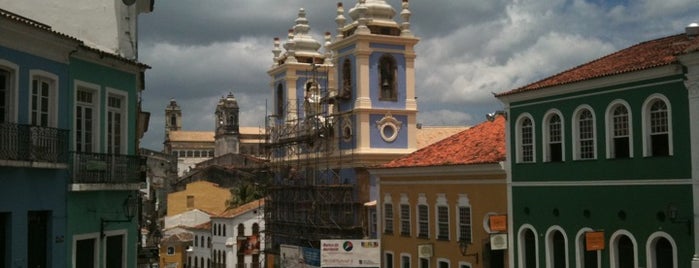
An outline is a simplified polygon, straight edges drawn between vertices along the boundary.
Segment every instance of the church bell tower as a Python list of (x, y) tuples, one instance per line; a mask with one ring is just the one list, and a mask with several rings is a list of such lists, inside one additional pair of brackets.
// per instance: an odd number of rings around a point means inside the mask
[(239, 154), (239, 142), (240, 137), (239, 128), (239, 107), (237, 101), (232, 93), (229, 93), (226, 97), (222, 97), (219, 101), (216, 108), (215, 115), (216, 120), (215, 124), (215, 147), (214, 156), (216, 157), (227, 154)]

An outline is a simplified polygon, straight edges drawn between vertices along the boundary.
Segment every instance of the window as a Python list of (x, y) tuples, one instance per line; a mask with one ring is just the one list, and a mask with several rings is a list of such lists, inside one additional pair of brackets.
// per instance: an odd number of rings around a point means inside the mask
[(400, 203), (401, 201), (400, 208), (400, 234), (403, 236), (410, 236), (411, 223), (410, 214), (410, 206), (408, 202), (408, 199), (406, 194), (401, 194)]
[(644, 129), (645, 133), (644, 138), (644, 156), (665, 156), (672, 155), (672, 141), (671, 134), (672, 130), (671, 123), (671, 116), (669, 102), (661, 95), (654, 95), (649, 98), (644, 105)]
[(537, 247), (536, 234), (530, 227), (525, 227), (520, 230), (518, 237), (519, 267), (528, 268), (533, 268), (538, 267), (537, 254)]
[[(97, 142), (95, 141), (98, 124), (99, 125), (97, 113), (98, 110), (97, 105), (98, 96), (97, 98), (97, 90), (98, 86), (94, 85), (89, 87), (79, 85), (76, 90), (75, 97), (75, 107), (74, 128), (75, 150), (78, 152), (83, 152), (90, 153), (96, 151)], [(85, 84), (81, 82), (76, 82), (80, 84)]]
[(608, 120), (607, 129), (608, 133), (607, 144), (609, 158), (629, 158), (631, 155), (631, 133), (629, 108), (625, 103), (621, 102), (611, 104), (607, 114)]
[(517, 162), (523, 163), (527, 163), (534, 162), (534, 128), (533, 121), (529, 115), (525, 114), (526, 115), (522, 115), (518, 121), (517, 134), (517, 146), (518, 150), (517, 155)]
[(457, 212), (458, 236), (458, 241), (466, 241), (470, 243), (473, 242), (472, 237), (472, 230), (471, 209), (470, 202), (466, 194), (458, 194)]
[(125, 267), (126, 260), (125, 237), (124, 235), (116, 235), (112, 236), (108, 236), (106, 243), (105, 258), (106, 268), (120, 268)]
[(352, 67), (351, 62), (348, 58), (343, 61), (342, 70), (342, 89), (340, 93), (339, 91), (339, 97), (344, 99), (348, 99), (351, 98), (352, 88)]
[(410, 256), (406, 255), (402, 255), (401, 258), (401, 268), (409, 268), (411, 267), (410, 260)]
[(441, 259), (439, 260), (438, 261), (438, 268), (449, 268), (450, 266), (450, 264), (448, 260)]
[(563, 161), (563, 132), (562, 121), (560, 113), (557, 111), (548, 114), (545, 118), (544, 124), (545, 128), (543, 131), (545, 147), (543, 152), (545, 153), (544, 158), (546, 162), (559, 162)]
[(419, 267), (417, 268), (429, 268), (429, 259), (427, 258), (419, 258)]
[(445, 194), (441, 193), (437, 195), (435, 204), (436, 208), (436, 220), (435, 218), (436, 226), (436, 238), (439, 240), (449, 240), (449, 210)]
[(380, 93), (379, 100), (388, 101), (397, 101), (396, 79), (397, 73), (396, 75), (397, 66), (394, 57), (388, 54), (384, 54), (379, 60), (379, 83)]
[(578, 263), (576, 267), (585, 268), (599, 268), (601, 252), (599, 251), (587, 251), (586, 248), (585, 234), (594, 230), (588, 228), (583, 228), (578, 234), (576, 238), (576, 259)]
[(393, 254), (389, 252), (386, 252), (384, 256), (385, 267), (388, 268), (393, 268)]
[(126, 154), (124, 141), (126, 132), (126, 102), (124, 96), (113, 94), (109, 94), (107, 101), (107, 154)]
[(194, 206), (194, 196), (190, 195), (186, 196), (186, 207), (189, 208), (193, 208)]
[(14, 68), (5, 67), (4, 65), (11, 65), (11, 63), (0, 60), (0, 123), (11, 122), (15, 122), (15, 112), (14, 101), (16, 94), (16, 84), (15, 71), (16, 67), (12, 64)]
[(428, 206), (425, 204), (419, 204), (417, 210), (418, 208), (418, 237), (421, 238), (427, 238), (429, 237), (428, 232), (429, 234), (429, 223)]
[(564, 236), (560, 229), (553, 229), (548, 233), (547, 242), (547, 255), (549, 267), (556, 268), (563, 268), (567, 267), (566, 241)]
[(596, 157), (595, 142), (595, 131), (594, 116), (590, 108), (584, 107), (586, 108), (579, 108), (575, 115), (575, 122), (574, 127), (576, 140), (574, 146), (576, 160), (584, 160), (593, 159)]
[(388, 234), (392, 234), (393, 232), (393, 224), (394, 220), (393, 215), (393, 207), (391, 203), (385, 203), (384, 206), (384, 216), (385, 220), (384, 233)]
[(56, 122), (55, 118), (56, 114), (56, 106), (55, 101), (56, 97), (55, 80), (44, 76), (35, 75), (32, 79), (30, 102), (30, 121), (32, 125), (46, 127), (56, 127)]
[(75, 261), (75, 268), (90, 268), (97, 267), (97, 251), (98, 253), (97, 244), (97, 237), (89, 237), (85, 235), (76, 235), (76, 240), (73, 246), (74, 250), (73, 258)]
[(611, 267), (618, 268), (633, 268), (638, 267), (636, 263), (636, 254), (635, 243), (629, 236), (625, 234), (620, 234), (618, 235), (614, 234), (611, 239), (611, 247), (612, 247), (610, 252), (612, 260), (612, 264)]
[(281, 119), (284, 115), (284, 107), (285, 105), (283, 87), (281, 83), (277, 86), (276, 98), (277, 106), (276, 104), (277, 109), (276, 110), (278, 118)]
[(167, 254), (170, 255), (174, 255), (175, 251), (175, 248), (171, 246), (168, 246), (167, 249)]
[(649, 267), (657, 268), (666, 267), (677, 267), (676, 265), (674, 256), (676, 255), (675, 248), (671, 241), (666, 237), (658, 237), (651, 240), (650, 245), (650, 250), (651, 254), (649, 263)]

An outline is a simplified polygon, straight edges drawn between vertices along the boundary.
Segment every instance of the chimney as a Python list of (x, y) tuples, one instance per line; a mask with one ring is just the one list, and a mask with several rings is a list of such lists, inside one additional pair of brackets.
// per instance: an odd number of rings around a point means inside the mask
[(699, 35), (699, 24), (697, 23), (692, 23), (685, 27), (685, 29), (686, 35), (691, 38), (693, 38)]

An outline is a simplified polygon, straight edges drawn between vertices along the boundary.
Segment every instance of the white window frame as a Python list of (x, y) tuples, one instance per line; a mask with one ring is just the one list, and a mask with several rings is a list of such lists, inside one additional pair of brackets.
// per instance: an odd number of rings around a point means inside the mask
[(628, 115), (627, 113), (628, 118), (627, 119), (628, 123), (627, 128), (628, 128), (629, 150), (629, 158), (633, 158), (633, 122), (632, 111), (630, 105), (624, 100), (618, 99), (611, 102), (607, 107), (605, 114), (606, 150), (606, 158), (611, 159), (617, 158), (614, 146), (615, 131), (614, 116), (614, 112), (617, 106), (623, 106), (627, 109)]
[(29, 124), (32, 124), (32, 93), (33, 81), (36, 79), (43, 79), (47, 80), (50, 84), (49, 93), (49, 102), (48, 107), (49, 111), (48, 120), (48, 127), (57, 128), (58, 124), (58, 119), (59, 87), (60, 83), (58, 76), (52, 73), (41, 70), (33, 69), (29, 71), (29, 95), (27, 111), (28, 111), (28, 120)]
[(72, 257), (71, 255), (73, 265), (75, 265), (77, 260), (77, 242), (80, 240), (95, 239), (93, 254), (94, 263), (93, 267), (98, 267), (100, 250), (99, 249), (101, 242), (99, 237), (99, 233), (89, 233), (87, 234), (78, 234), (73, 236), (72, 247)]
[(546, 267), (554, 267), (553, 236), (554, 232), (559, 232), (562, 234), (564, 241), (565, 263), (565, 267), (569, 267), (569, 255), (568, 238), (566, 233), (564, 229), (557, 225), (550, 227), (547, 231), (545, 236), (546, 238), (545, 242), (546, 262)]
[[(129, 113), (128, 92), (112, 88), (107, 88), (104, 101), (106, 107), (103, 119), (105, 123), (105, 129), (103, 138), (105, 142), (105, 147), (104, 152), (108, 152), (109, 145), (110, 147), (108, 136), (109, 122), (108, 117), (110, 111), (117, 111), (121, 112), (121, 137), (120, 141), (121, 145), (121, 151), (117, 154), (129, 154), (130, 152), (129, 148), (132, 146), (128, 143), (129, 123), (128, 119), (130, 115)], [(115, 96), (121, 98), (121, 107), (118, 111), (115, 108), (109, 107), (109, 98)], [(113, 151), (111, 154), (115, 154)]]
[(654, 266), (656, 257), (655, 253), (655, 249), (658, 239), (663, 238), (668, 240), (672, 246), (673, 252), (673, 268), (678, 268), (678, 263), (677, 250), (678, 248), (676, 242), (672, 237), (672, 236), (665, 232), (658, 231), (651, 234), (648, 239), (646, 243), (646, 263), (648, 268), (659, 268)]
[(125, 229), (120, 229), (116, 230), (104, 231), (104, 237), (100, 241), (102, 249), (102, 256), (106, 258), (107, 250), (107, 238), (111, 236), (123, 236), (124, 238), (121, 245), (123, 254), (122, 257), (122, 267), (127, 267), (129, 258), (130, 258), (127, 245), (128, 245), (129, 241), (128, 231)]
[[(575, 249), (576, 257), (575, 264), (576, 262), (576, 267), (584, 267), (585, 253), (586, 252), (585, 233), (594, 231), (593, 228), (585, 227), (580, 229), (576, 235)], [(601, 251), (596, 251), (597, 258), (597, 262), (596, 267), (601, 267)]]
[(628, 236), (631, 241), (633, 245), (634, 257), (634, 267), (638, 267), (638, 245), (636, 240), (632, 233), (626, 230), (618, 230), (611, 235), (609, 241), (609, 260), (610, 268), (614, 268), (618, 267), (618, 241), (621, 236)]
[[(435, 238), (440, 241), (450, 241), (450, 221), (451, 221), (449, 213), (449, 206), (446, 197), (445, 193), (438, 193), (435, 204)], [(440, 206), (446, 208), (447, 214), (447, 218), (445, 222), (447, 224), (446, 229), (446, 233), (447, 237), (448, 238), (444, 239), (439, 236), (441, 229), (440, 225), (442, 222), (440, 222), (439, 217), (440, 215), (439, 210)]]
[[(421, 238), (429, 238), (429, 229), (430, 225), (429, 216), (430, 213), (429, 208), (426, 197), (424, 193), (419, 193), (418, 196), (417, 204), (415, 212), (416, 218), (415, 216), (416, 222), (416, 237)], [(427, 212), (426, 219), (425, 217), (424, 222), (420, 217), (420, 206), (424, 206), (426, 208)], [(420, 228), (423, 223), (427, 226), (426, 231), (423, 236), (420, 236), (424, 234), (420, 232)]]
[(473, 266), (473, 264), (469, 262), (465, 261), (459, 261), (458, 266), (460, 268), (472, 268)]
[(557, 115), (560, 120), (560, 134), (561, 142), (560, 140), (561, 148), (561, 162), (565, 162), (565, 147), (566, 142), (565, 137), (565, 120), (562, 114), (559, 110), (555, 109), (551, 109), (544, 115), (542, 125), (542, 146), (543, 160), (545, 162), (552, 162), (551, 159), (550, 143), (551, 145), (550, 136), (550, 120), (553, 115)]
[(517, 257), (518, 267), (525, 267), (525, 247), (524, 249), (525, 244), (523, 243), (524, 239), (524, 230), (528, 230), (532, 231), (534, 237), (535, 249), (535, 260), (536, 266), (534, 267), (539, 267), (539, 256), (538, 258), (539, 247), (538, 234), (536, 230), (532, 225), (528, 224), (523, 224), (519, 229), (517, 233), (517, 253), (518, 251)]
[(9, 74), (9, 87), (7, 91), (6, 101), (5, 105), (7, 110), (5, 116), (5, 122), (9, 122), (14, 123), (18, 122), (18, 110), (19, 104), (18, 100), (19, 78), (18, 74), (20, 69), (18, 65), (6, 60), (0, 59), (0, 68), (8, 72)]
[[(384, 262), (382, 266), (383, 267), (389, 268), (393, 268), (395, 267), (395, 263), (394, 252), (392, 251), (384, 251), (383, 257), (384, 256), (383, 260)], [(390, 258), (392, 265), (390, 266), (387, 265), (388, 261), (390, 255)]]
[[(402, 236), (411, 236), (411, 213), (410, 204), (408, 199), (407, 194), (403, 193), (400, 194), (399, 217), (400, 223), (399, 228), (400, 226), (399, 234)], [(403, 210), (404, 206), (407, 206), (407, 219), (403, 217)], [(404, 231), (404, 223), (408, 224), (407, 225), (407, 229), (406, 227)]]
[(461, 218), (461, 208), (469, 208), (469, 222), (464, 225), (468, 226), (470, 233), (470, 239), (466, 241), (470, 244), (473, 242), (473, 213), (469, 198), (468, 198), (467, 194), (459, 194), (458, 199), (455, 210), (456, 215), (455, 220), (457, 229), (456, 233), (457, 241), (462, 241), (461, 232), (462, 225)]
[(643, 157), (652, 157), (652, 151), (650, 135), (651, 135), (650, 116), (650, 111), (651, 105), (654, 100), (661, 100), (665, 102), (667, 108), (668, 140), (668, 155), (671, 156), (673, 155), (673, 140), (672, 113), (672, 109), (671, 104), (667, 97), (661, 94), (657, 93), (649, 96), (644, 102), (642, 107), (643, 137)]
[(451, 260), (446, 258), (437, 258), (436, 263), (436, 268), (441, 268), (441, 263), (445, 263), (447, 264), (447, 268), (451, 268)]
[[(530, 113), (523, 113), (517, 118), (515, 131), (516, 137), (515, 141), (516, 143), (516, 163), (532, 163), (536, 162), (536, 123)], [(525, 119), (529, 119), (531, 121), (532, 125), (531, 129), (532, 133), (532, 142), (531, 146), (532, 154), (532, 161), (524, 161), (523, 148), (524, 144), (522, 138), (522, 124)]]
[[(390, 194), (386, 193), (384, 196), (384, 201), (381, 208), (382, 210), (382, 220), (381, 222), (383, 223), (382, 230), (383, 228), (382, 233), (387, 234), (395, 234), (395, 228), (394, 230), (395, 222), (395, 209), (393, 205), (392, 199)], [(386, 214), (386, 208), (385, 210), (386, 205), (391, 205), (391, 216), (390, 232), (387, 232), (388, 225), (389, 225), (387, 221), (389, 220), (389, 219)]]
[[(78, 105), (77, 95), (79, 90), (90, 90), (93, 94), (93, 101), (92, 105), (93, 113), (93, 119), (92, 128), (93, 138), (91, 152), (95, 153), (100, 152), (100, 140), (101, 136), (100, 131), (101, 120), (102, 118), (100, 114), (101, 108), (101, 102), (100, 85), (78, 80), (74, 80), (74, 93), (73, 95), (75, 100), (73, 110), (72, 108), (73, 113), (74, 113)], [(73, 115), (73, 131), (72, 132), (73, 150), (77, 151), (76, 133), (77, 127), (77, 114)]]
[[(593, 160), (597, 159), (597, 140), (596, 115), (594, 110), (588, 105), (581, 105), (576, 108), (571, 119), (572, 120), (573, 136), (573, 160)], [(592, 117), (592, 142), (593, 154), (592, 158), (581, 158), (581, 151), (580, 144), (581, 140), (580, 137), (580, 129), (579, 122), (580, 124), (579, 115), (583, 110), (587, 110), (591, 113)]]

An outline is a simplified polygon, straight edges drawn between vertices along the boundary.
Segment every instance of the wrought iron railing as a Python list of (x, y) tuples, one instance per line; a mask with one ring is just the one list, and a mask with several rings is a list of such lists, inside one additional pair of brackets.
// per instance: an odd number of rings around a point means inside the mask
[(5, 160), (27, 161), (57, 163), (67, 163), (68, 154), (69, 130), (13, 123), (0, 123), (0, 159)]
[(145, 158), (135, 155), (119, 155), (95, 153), (89, 153), (73, 152), (71, 159), (71, 175), (72, 183), (94, 183), (123, 184), (138, 183), (145, 182)]

